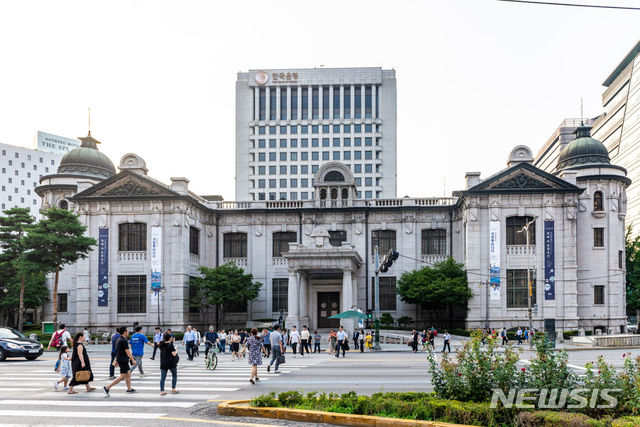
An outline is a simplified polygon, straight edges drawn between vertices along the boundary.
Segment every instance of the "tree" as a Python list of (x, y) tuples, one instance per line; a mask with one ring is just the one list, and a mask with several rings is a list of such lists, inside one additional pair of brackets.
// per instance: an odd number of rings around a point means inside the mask
[(87, 258), (89, 251), (97, 244), (96, 240), (84, 235), (87, 228), (80, 223), (77, 215), (64, 209), (50, 208), (43, 213), (45, 217), (29, 232), (25, 240), (25, 245), (27, 249), (27, 259), (45, 267), (47, 272), (55, 272), (53, 295), (53, 322), (57, 325), (57, 317), (58, 303), (57, 298), (59, 278), (59, 274), (65, 265), (74, 263), (80, 259)]
[[(0, 255), (0, 263), (5, 264), (3, 268), (10, 268), (6, 263), (12, 265), (20, 282), (18, 306), (18, 330), (23, 331), (25, 305), (24, 300), (26, 285), (25, 277), (27, 268), (25, 260), (25, 248), (24, 244), (25, 238), (28, 232), (33, 226), (35, 219), (31, 216), (29, 208), (21, 208), (15, 207), (8, 210), (3, 211), (4, 216), (0, 216), (0, 246), (3, 252)], [(35, 266), (30, 266), (32, 271)]]
[[(0, 324), (7, 325), (20, 324), (20, 322), (15, 320), (16, 309), (20, 307), (21, 298), (25, 310), (38, 308), (48, 301), (48, 291), (45, 284), (46, 277), (44, 273), (40, 270), (38, 266), (28, 262), (25, 262), (23, 281), (18, 276), (17, 270), (13, 264), (9, 262), (2, 262), (0, 265)], [(9, 319), (13, 319), (10, 323)]]
[(632, 228), (631, 224), (627, 228), (625, 237), (626, 249), (626, 296), (627, 310), (636, 311), (637, 321), (640, 321), (640, 235), (633, 237), (631, 234)]
[[(258, 297), (262, 284), (258, 282), (253, 282), (253, 278), (252, 274), (245, 274), (243, 269), (237, 266), (233, 263), (227, 263), (215, 268), (201, 267), (198, 269), (202, 276), (193, 278), (189, 282), (189, 286), (192, 287), (191, 291), (190, 306), (197, 309), (204, 314), (209, 307), (215, 307), (216, 318), (215, 321), (217, 329), (224, 318), (224, 308), (225, 304), (234, 303), (245, 303)], [(222, 312), (222, 316), (218, 315)]]
[(388, 313), (383, 313), (380, 318), (380, 322), (383, 324), (388, 326), (393, 324), (394, 322), (394, 318)]
[(444, 261), (437, 263), (432, 267), (427, 266), (420, 269), (404, 273), (398, 281), (397, 293), (404, 302), (423, 305), (438, 305), (449, 309), (450, 329), (453, 324), (453, 306), (459, 306), (466, 307), (472, 293), (468, 286), (466, 273), (463, 264), (457, 263), (450, 257)]
[(406, 327), (409, 324), (413, 322), (413, 320), (411, 317), (407, 316), (402, 316), (397, 320), (398, 324), (402, 327)]

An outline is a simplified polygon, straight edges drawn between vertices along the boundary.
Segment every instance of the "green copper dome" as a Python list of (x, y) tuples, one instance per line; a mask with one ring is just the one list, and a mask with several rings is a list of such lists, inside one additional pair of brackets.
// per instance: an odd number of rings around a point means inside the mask
[(557, 170), (568, 169), (587, 166), (608, 165), (610, 164), (610, 159), (608, 151), (604, 145), (599, 141), (591, 137), (590, 132), (591, 127), (585, 126), (579, 126), (576, 131), (576, 139), (569, 143), (561, 152), (558, 159)]
[(88, 136), (79, 138), (82, 142), (81, 146), (74, 149), (64, 155), (59, 165), (58, 170), (58, 174), (68, 174), (86, 176), (105, 179), (116, 174), (116, 170), (114, 165), (108, 157), (97, 149), (97, 144), (101, 142), (94, 139), (89, 132)]

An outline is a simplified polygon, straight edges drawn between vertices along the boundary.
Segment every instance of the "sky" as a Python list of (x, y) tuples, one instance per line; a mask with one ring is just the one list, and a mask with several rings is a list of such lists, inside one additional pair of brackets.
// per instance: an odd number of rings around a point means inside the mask
[[(479, 170), (484, 178), (504, 168), (511, 148), (524, 143), (536, 153), (565, 117), (579, 117), (582, 97), (585, 118), (601, 114), (602, 83), (640, 38), (640, 12), (507, 3), (493, 0), (412, 0), (236, 1), (86, 0), (76, 1), (0, 1), (0, 143), (31, 147), (37, 130), (69, 137), (85, 136), (87, 132), (87, 108), (91, 107), (91, 132), (117, 167), (122, 155), (132, 152), (144, 157), (151, 176), (169, 184), (169, 177), (183, 176), (190, 179), (190, 189), (199, 194), (221, 194), (227, 201), (235, 198), (235, 73), (249, 69), (377, 66), (396, 70), (398, 97), (398, 197), (441, 196), (464, 188), (464, 172)], [(640, 6), (637, 0), (583, 0), (590, 3)]]

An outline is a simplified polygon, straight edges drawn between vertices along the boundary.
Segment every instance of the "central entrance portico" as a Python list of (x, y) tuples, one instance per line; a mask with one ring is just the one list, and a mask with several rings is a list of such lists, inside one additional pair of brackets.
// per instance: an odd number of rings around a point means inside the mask
[(357, 273), (362, 263), (362, 259), (353, 245), (347, 242), (342, 242), (341, 246), (332, 246), (329, 242), (329, 233), (324, 227), (317, 227), (311, 232), (312, 244), (308, 246), (303, 246), (297, 243), (289, 243), (289, 252), (282, 254), (287, 259), (289, 275), (288, 286), (288, 315), (286, 321), (286, 327), (306, 325), (310, 328), (335, 328), (342, 324), (348, 330), (353, 330), (355, 323), (352, 318), (339, 322), (328, 317), (350, 309), (357, 301), (357, 288), (356, 281)]

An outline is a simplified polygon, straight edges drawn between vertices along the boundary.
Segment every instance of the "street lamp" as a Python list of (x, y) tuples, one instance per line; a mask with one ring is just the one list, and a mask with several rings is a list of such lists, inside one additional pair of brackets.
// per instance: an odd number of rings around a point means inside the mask
[(484, 285), (485, 291), (485, 329), (489, 329), (489, 293), (490, 281), (484, 281), (479, 283), (479, 287), (483, 287)]
[(161, 323), (160, 314), (160, 293), (164, 293), (168, 290), (162, 285), (160, 286), (154, 286), (151, 291), (151, 294), (155, 295), (157, 300), (157, 324), (159, 327)]
[(530, 337), (529, 344), (531, 348), (533, 345), (533, 337), (532, 314), (532, 287), (530, 275), (530, 252), (529, 229), (530, 225), (534, 223), (538, 216), (536, 216), (527, 222), (519, 232), (520, 233), (525, 233), (526, 241), (526, 250), (527, 268), (526, 272), (527, 276), (528, 294), (528, 310), (529, 330)]

